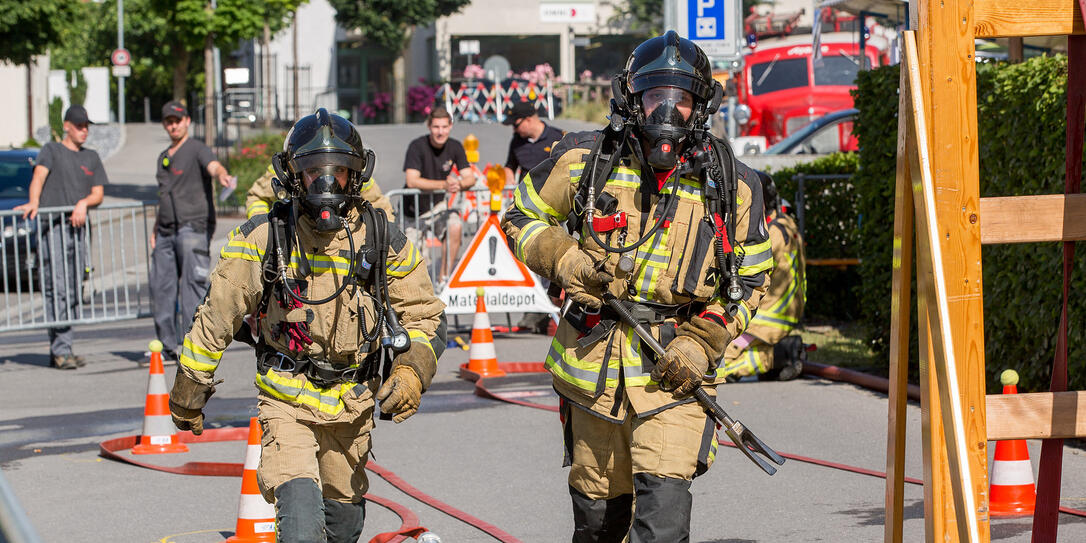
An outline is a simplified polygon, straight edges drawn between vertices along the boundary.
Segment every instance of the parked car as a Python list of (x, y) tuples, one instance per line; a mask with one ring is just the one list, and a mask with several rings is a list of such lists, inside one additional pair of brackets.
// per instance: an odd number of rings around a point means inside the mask
[(792, 154), (827, 154), (858, 150), (858, 143), (856, 138), (852, 133), (853, 124), (858, 114), (858, 109), (850, 108), (829, 113), (797, 129), (794, 133), (766, 150), (764, 154), (769, 155)]
[(2, 241), (3, 270), (6, 274), (8, 288), (14, 290), (15, 282), (17, 278), (26, 286), (33, 285), (34, 272), (37, 267), (37, 240), (36, 221), (24, 220), (19, 213), (9, 213), (14, 207), (28, 202), (30, 182), (38, 149), (14, 149), (0, 151), (0, 212), (9, 212), (0, 216), (0, 230)]

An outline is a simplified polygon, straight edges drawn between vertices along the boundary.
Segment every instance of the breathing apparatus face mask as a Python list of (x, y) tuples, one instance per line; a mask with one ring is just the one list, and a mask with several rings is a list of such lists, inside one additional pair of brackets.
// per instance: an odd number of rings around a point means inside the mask
[(313, 221), (317, 230), (322, 232), (336, 230), (342, 227), (342, 219), (347, 209), (347, 194), (344, 188), (347, 184), (350, 171), (346, 166), (333, 164), (308, 166), (301, 172), (303, 184), (306, 188), (302, 206)]
[(645, 113), (645, 120), (641, 130), (648, 152), (646, 159), (650, 166), (658, 170), (669, 170), (677, 165), (681, 147), (690, 132), (689, 122), (694, 106), (694, 99), (692, 93), (676, 87), (655, 87), (643, 92), (641, 98), (642, 109)]

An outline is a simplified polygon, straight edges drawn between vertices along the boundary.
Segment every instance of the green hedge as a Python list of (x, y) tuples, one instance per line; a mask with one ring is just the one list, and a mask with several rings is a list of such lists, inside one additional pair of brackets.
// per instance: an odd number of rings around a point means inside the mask
[[(806, 179), (805, 184), (805, 247), (807, 259), (818, 258), (855, 258), (859, 257), (857, 227), (859, 221), (857, 193), (851, 180), (832, 180)], [(852, 321), (860, 318), (858, 291), (847, 286), (859, 284), (858, 270), (854, 265), (843, 269), (809, 265), (806, 270), (807, 286), (807, 303), (805, 307), (805, 321), (824, 319)], [(810, 162), (769, 172), (777, 185), (782, 198), (789, 200), (794, 206), (798, 205), (796, 175), (854, 174), (859, 159), (856, 153), (838, 153)]]
[[(1038, 57), (1019, 64), (990, 64), (977, 67), (978, 119), (981, 197), (1063, 193), (1064, 187), (1066, 82), (1067, 58), (1060, 56)], [(1062, 281), (1062, 254), (1059, 243), (1035, 243), (983, 247), (985, 350), (989, 393), (998, 391), (998, 373), (1012, 367), (1020, 373), (1022, 390), (1042, 390), (1048, 387), (1059, 318)], [(860, 296), (863, 318), (871, 329), (870, 339), (878, 361), (884, 363), (888, 356), (892, 234), (896, 146), (898, 67), (892, 66), (861, 73), (855, 98), (860, 115), (854, 128), (861, 145), (859, 173), (854, 177), (862, 216), (880, 219), (861, 222), (859, 248), (862, 256)], [(1069, 388), (1086, 390), (1086, 296), (1080, 295), (1086, 287), (1086, 259), (1080, 246), (1075, 263), (1074, 277), (1070, 307)]]
[(229, 162), (229, 168), (231, 175), (237, 176), (238, 185), (234, 193), (221, 205), (225, 207), (241, 207), (243, 211), (247, 192), (255, 180), (265, 173), (273, 155), (283, 148), (285, 133), (275, 132), (265, 132), (244, 139), (230, 157)]

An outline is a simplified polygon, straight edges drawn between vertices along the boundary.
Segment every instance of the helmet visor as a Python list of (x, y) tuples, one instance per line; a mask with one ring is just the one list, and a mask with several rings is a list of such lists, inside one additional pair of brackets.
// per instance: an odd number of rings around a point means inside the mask
[(364, 170), (364, 161), (361, 157), (341, 152), (318, 152), (300, 156), (295, 156), (291, 161), (290, 165), (295, 172), (301, 173), (313, 168), (321, 168), (325, 166), (341, 166), (353, 171), (360, 172)]
[(316, 166), (304, 169), (301, 173), (303, 185), (311, 193), (315, 191), (336, 194), (345, 194), (344, 190), (348, 181), (350, 171), (347, 167), (340, 165), (332, 165)]
[(655, 87), (644, 91), (641, 98), (642, 106), (646, 118), (653, 118), (675, 120), (676, 114), (681, 116), (682, 121), (689, 121), (694, 105), (694, 97), (690, 92), (676, 87)]

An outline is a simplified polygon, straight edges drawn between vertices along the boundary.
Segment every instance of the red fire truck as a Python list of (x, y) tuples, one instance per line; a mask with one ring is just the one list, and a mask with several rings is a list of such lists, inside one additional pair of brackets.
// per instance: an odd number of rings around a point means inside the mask
[[(772, 145), (812, 121), (828, 113), (853, 107), (853, 100), (848, 91), (856, 88), (855, 77), (862, 66), (856, 34), (848, 32), (835, 32), (822, 34), (821, 45), (822, 60), (816, 65), (812, 58), (812, 35), (800, 35), (760, 41), (752, 53), (744, 57), (744, 67), (736, 80), (739, 106), (736, 114), (741, 136), (764, 138), (764, 146)], [(886, 58), (877, 45), (886, 43), (884, 39), (866, 45), (864, 54), (869, 68), (885, 64)]]

